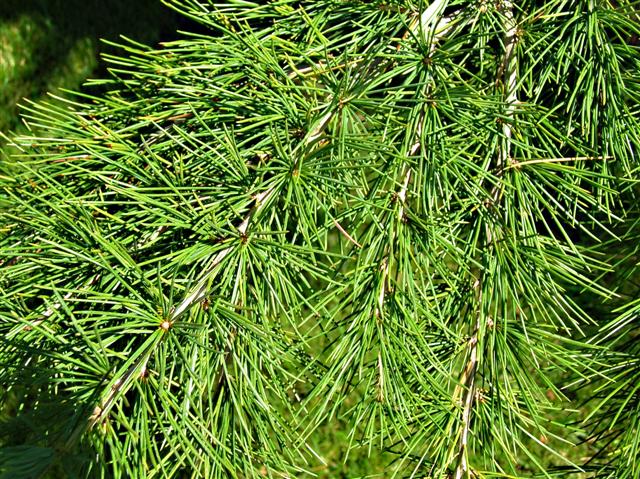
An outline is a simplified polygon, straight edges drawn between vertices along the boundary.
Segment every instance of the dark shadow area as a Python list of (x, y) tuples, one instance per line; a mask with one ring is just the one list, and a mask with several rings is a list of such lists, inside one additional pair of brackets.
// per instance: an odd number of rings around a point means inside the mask
[(106, 52), (117, 52), (116, 48), (104, 44), (101, 39), (116, 41), (123, 35), (145, 44), (154, 45), (161, 41), (178, 38), (177, 29), (198, 30), (198, 26), (166, 7), (158, 0), (0, 0), (0, 69), (6, 69), (0, 75), (0, 131), (12, 130), (18, 124), (17, 105), (24, 98), (37, 99), (47, 92), (62, 87), (72, 89), (77, 89), (86, 78), (106, 75), (104, 64), (99, 63), (99, 55)]
[(52, 50), (59, 50), (62, 45), (53, 43), (56, 41), (64, 43), (85, 37), (114, 39), (123, 34), (143, 42), (154, 42), (160, 33), (172, 32), (180, 21), (180, 17), (158, 0), (3, 0), (0, 4), (0, 22), (9, 21), (24, 15), (41, 18), (49, 23), (51, 46)]

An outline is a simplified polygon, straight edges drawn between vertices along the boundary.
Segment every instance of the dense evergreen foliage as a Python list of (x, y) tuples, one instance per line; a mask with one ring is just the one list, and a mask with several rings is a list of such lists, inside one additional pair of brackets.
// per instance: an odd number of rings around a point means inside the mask
[(322, 438), (332, 424), (344, 429), (344, 450), (377, 458), (366, 473), (383, 477), (448, 478), (584, 477), (637, 478), (640, 474), (640, 371), (636, 184), (640, 143), (639, 22), (636, 2), (586, 0), (533, 2), (300, 0), (244, 1), (166, 0), (168, 5), (201, 25), (200, 30), (154, 49), (129, 40), (120, 56), (109, 56), (111, 78), (93, 82), (101, 94), (80, 93), (62, 102), (29, 104), (24, 117), (34, 133), (11, 139), (21, 154), (3, 160), (0, 172), (0, 375), (2, 412), (0, 462), (1, 477), (201, 477), (214, 478), (305, 477), (323, 473), (329, 446)]

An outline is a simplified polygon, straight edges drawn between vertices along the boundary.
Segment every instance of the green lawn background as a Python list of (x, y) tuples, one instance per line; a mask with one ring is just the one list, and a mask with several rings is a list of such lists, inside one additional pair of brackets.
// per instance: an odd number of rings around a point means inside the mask
[(161, 4), (159, 0), (0, 0), (0, 131), (5, 133), (20, 128), (18, 116), (18, 105), (25, 99), (40, 100), (49, 92), (57, 92), (61, 89), (78, 89), (87, 78), (103, 75), (105, 66), (99, 62), (99, 54), (115, 50), (99, 40), (118, 41), (121, 34), (139, 41), (151, 44), (175, 38), (179, 22), (177, 15)]

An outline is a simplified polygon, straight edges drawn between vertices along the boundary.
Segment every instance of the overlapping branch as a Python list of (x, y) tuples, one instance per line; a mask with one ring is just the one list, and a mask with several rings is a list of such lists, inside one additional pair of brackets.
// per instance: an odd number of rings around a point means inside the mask
[[(476, 379), (478, 363), (478, 346), (481, 339), (479, 335), (484, 328), (482, 323), (484, 316), (484, 294), (483, 290), (486, 272), (480, 271), (480, 276), (474, 283), (473, 288), (476, 292), (477, 307), (475, 324), (473, 332), (467, 343), (467, 350), (468, 359), (459, 381), (454, 398), (457, 398), (462, 390), (462, 405), (461, 430), (459, 442), (455, 479), (463, 479), (469, 476), (470, 472), (468, 460), (468, 446), (474, 406), (476, 399)], [(503, 14), (505, 31), (503, 61), (499, 74), (504, 85), (504, 100), (506, 107), (506, 117), (502, 125), (503, 142), (496, 160), (495, 168), (501, 176), (505, 167), (509, 165), (511, 152), (512, 124), (515, 114), (515, 106), (517, 102), (517, 60), (516, 53), (518, 25), (514, 13), (514, 4), (509, 0), (502, 0), (501, 7)], [(490, 254), (494, 247), (494, 238), (491, 225), (485, 224), (485, 242), (486, 254)], [(492, 203), (496, 204), (501, 193), (501, 186), (499, 180), (493, 187), (490, 194)]]

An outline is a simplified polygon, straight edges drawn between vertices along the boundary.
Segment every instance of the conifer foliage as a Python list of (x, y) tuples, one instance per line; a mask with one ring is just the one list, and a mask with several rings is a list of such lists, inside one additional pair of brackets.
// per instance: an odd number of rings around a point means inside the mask
[(5, 477), (224, 478), (311, 477), (327, 467), (321, 437), (332, 424), (346, 429), (344, 449), (390, 459), (373, 473), (383, 477), (450, 478), (590, 477), (637, 478), (640, 473), (638, 307), (634, 286), (637, 237), (635, 191), (640, 143), (639, 23), (636, 2), (593, 0), (509, 1), (385, 0), (278, 0), (264, 1), (165, 0), (168, 5), (198, 23), (197, 32), (154, 48), (123, 40), (122, 55), (107, 58), (112, 76), (61, 102), (25, 105), (23, 116), (34, 134), (11, 139), (22, 153), (3, 160), (0, 172), (0, 405), (0, 473)]

